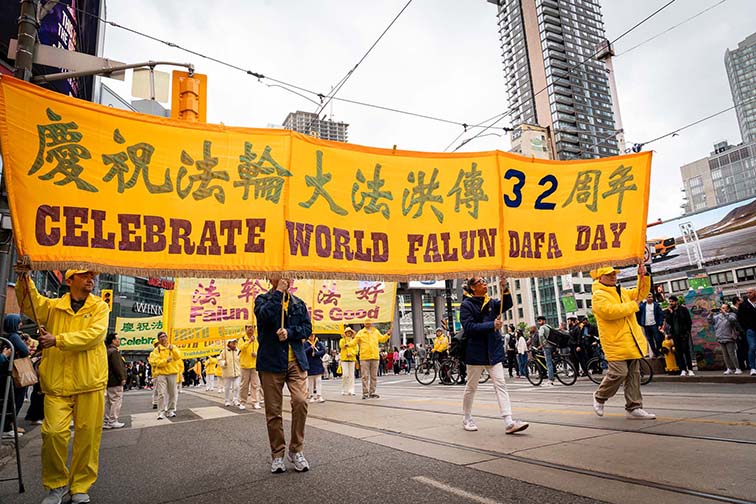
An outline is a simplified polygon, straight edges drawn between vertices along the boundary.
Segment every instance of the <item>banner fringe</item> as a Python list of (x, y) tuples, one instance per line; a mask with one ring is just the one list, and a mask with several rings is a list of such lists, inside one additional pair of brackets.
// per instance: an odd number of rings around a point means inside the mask
[(201, 278), (205, 277), (224, 278), (266, 278), (275, 275), (298, 279), (324, 279), (347, 280), (385, 281), (405, 282), (423, 280), (465, 279), (473, 275), (494, 277), (521, 278), (540, 278), (580, 272), (587, 273), (592, 269), (604, 266), (622, 267), (639, 264), (643, 261), (642, 257), (632, 256), (622, 259), (587, 263), (564, 268), (545, 270), (512, 270), (506, 269), (484, 270), (471, 269), (464, 272), (449, 272), (442, 275), (422, 273), (412, 274), (379, 274), (375, 273), (331, 272), (304, 270), (264, 271), (254, 270), (222, 270), (150, 269), (107, 265), (89, 262), (55, 261), (36, 261), (25, 258), (33, 270), (60, 270), (75, 269), (96, 271), (100, 273), (117, 274), (141, 277), (147, 276), (181, 278)]

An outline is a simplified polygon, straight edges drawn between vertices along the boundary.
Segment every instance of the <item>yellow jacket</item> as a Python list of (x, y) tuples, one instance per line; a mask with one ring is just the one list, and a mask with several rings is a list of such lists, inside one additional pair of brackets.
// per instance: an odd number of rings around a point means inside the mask
[(240, 359), (240, 353), (238, 349), (232, 350), (226, 346), (221, 353), (218, 362), (219, 367), (222, 369), (222, 377), (227, 378), (234, 378), (240, 376), (241, 372)]
[(360, 360), (374, 360), (379, 359), (379, 344), (387, 342), (390, 338), (391, 334), (382, 335), (373, 325), (370, 329), (364, 328), (357, 332), (355, 339), (358, 340)]
[(174, 345), (172, 350), (162, 345), (158, 344), (151, 353), (148, 360), (152, 369), (152, 375), (154, 376), (178, 374), (183, 368), (182, 356), (178, 348)]
[(217, 364), (217, 359), (214, 357), (210, 357), (206, 360), (205, 365), (205, 370), (206, 376), (214, 375)]
[(647, 344), (643, 331), (637, 321), (635, 314), (639, 309), (638, 301), (644, 301), (650, 289), (650, 278), (646, 275), (635, 289), (621, 289), (621, 299), (615, 287), (608, 287), (595, 280), (592, 287), (592, 307), (597, 323), (601, 344), (607, 361), (617, 361), (644, 358)]
[(348, 362), (356, 360), (358, 343), (355, 337), (349, 339), (343, 335), (339, 342), (340, 354), (340, 361), (344, 361)]
[(199, 360), (198, 359), (195, 363), (195, 366), (194, 364), (193, 369), (197, 377), (199, 377), (201, 376), (202, 366)]
[(183, 360), (184, 359), (180, 359), (175, 367), (176, 367), (177, 373), (176, 375), (177, 379), (177, 383), (182, 383), (183, 381), (183, 373), (185, 369), (185, 364)]
[(446, 335), (441, 335), (436, 337), (434, 341), (433, 352), (443, 352), (447, 350), (449, 346), (449, 341)]
[(241, 338), (239, 347), (240, 355), (240, 364), (242, 369), (254, 369), (256, 366), (256, 360), (259, 347), (258, 339), (250, 340), (246, 335)]
[(77, 313), (72, 310), (70, 294), (65, 294), (62, 298), (53, 299), (42, 296), (29, 278), (29, 295), (21, 279), (16, 284), (16, 293), (22, 310), (26, 315), (32, 316), (31, 306), (34, 305), (39, 324), (44, 325), (48, 331), (56, 337), (55, 347), (44, 349), (39, 371), (40, 385), (43, 392), (55, 396), (68, 396), (80, 393), (101, 390), (106, 387), (108, 376), (107, 351), (104, 342), (108, 327), (109, 311), (107, 304), (99, 297), (90, 294)]
[(216, 365), (213, 372), (214, 376), (218, 377), (222, 377), (223, 375), (223, 370), (220, 364), (220, 354), (219, 356), (216, 360)]

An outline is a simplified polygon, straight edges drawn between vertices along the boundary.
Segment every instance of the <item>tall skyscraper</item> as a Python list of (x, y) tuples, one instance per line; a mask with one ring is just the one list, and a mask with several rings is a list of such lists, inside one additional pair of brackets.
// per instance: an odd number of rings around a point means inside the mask
[(513, 126), (528, 124), (549, 128), (553, 150), (557, 159), (595, 158), (619, 154), (622, 140), (611, 65), (612, 50), (605, 37), (600, 7), (597, 0), (487, 0), (498, 6), (498, 17), (507, 92)]
[(736, 107), (736, 113), (743, 143), (750, 143), (756, 141), (756, 32), (738, 44), (738, 49), (725, 51), (725, 64), (734, 103)]
[(319, 138), (323, 139), (343, 142), (347, 142), (347, 132), (348, 124), (343, 122), (337, 122), (332, 120), (320, 119), (318, 115), (314, 113), (301, 111), (298, 111), (288, 114), (283, 124), (284, 128)]

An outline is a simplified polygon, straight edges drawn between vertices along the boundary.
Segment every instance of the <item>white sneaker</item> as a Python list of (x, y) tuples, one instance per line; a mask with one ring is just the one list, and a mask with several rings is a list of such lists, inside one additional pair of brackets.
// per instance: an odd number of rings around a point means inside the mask
[(736, 368), (734, 372), (735, 375), (739, 375), (743, 373), (742, 372), (741, 369), (737, 368)]
[(687, 374), (685, 370), (683, 370), (682, 372), (681, 370), (680, 376), (687, 376)]
[(728, 369), (723, 373), (723, 375), (727, 375), (734, 374), (732, 373), (734, 372), (729, 369)]
[(594, 393), (593, 398), (593, 409), (596, 415), (600, 417), (603, 417), (604, 413), (604, 403), (599, 402), (596, 398)]
[(110, 428), (115, 429), (123, 428), (125, 425), (125, 423), (119, 422), (117, 421), (110, 424)]
[(277, 457), (272, 460), (271, 471), (271, 473), (283, 473), (287, 471), (284, 461), (283, 457)]
[(463, 419), (463, 426), (464, 430), (469, 431), (478, 431), (478, 427), (477, 426), (472, 418), (468, 419)]
[(227, 401), (225, 403), (225, 407), (230, 407), (231, 405), (231, 403)]
[(311, 398), (310, 397), (308, 401), (309, 403), (313, 403), (317, 400), (313, 397), (312, 397)]
[(517, 432), (523, 431), (529, 427), (529, 423), (518, 420), (514, 420), (512, 424), (507, 425), (505, 433), (508, 434), (513, 434)]
[(689, 377), (691, 376), (695, 376), (694, 372), (691, 370), (688, 371), (688, 375)]
[(157, 418), (159, 420), (163, 420), (165, 419), (165, 415), (161, 412), (161, 414), (160, 412)]
[(756, 369), (751, 369), (750, 371), (750, 375), (752, 376), (756, 376)]
[(68, 501), (69, 493), (68, 487), (64, 486), (55, 489), (51, 489), (43, 500), (41, 504), (60, 504), (65, 501)]
[(631, 419), (645, 420), (649, 420), (656, 419), (656, 415), (648, 412), (641, 408), (639, 408), (626, 412), (626, 418)]
[(176, 412), (174, 411), (169, 411), (166, 416), (169, 418), (173, 418), (176, 417)]
[(90, 499), (89, 495), (86, 493), (75, 493), (77, 494), (72, 494), (71, 499), (71, 504), (86, 504), (91, 502)]
[(261, 409), (261, 407), (260, 403), (256, 403), (258, 402), (254, 403), (253, 407), (255, 408), (253, 409)]
[(112, 424), (108, 423), (104, 423), (103, 425), (103, 429), (106, 430), (111, 429), (113, 428)]
[(325, 400), (322, 396), (318, 396), (317, 401), (319, 403), (324, 403), (325, 401)]
[(549, 386), (553, 386), (551, 387), (555, 386), (555, 382), (554, 381), (551, 381), (547, 382), (548, 387)]
[(245, 410), (246, 408), (247, 407), (243, 404), (239, 404), (238, 408), (240, 409), (238, 410)]
[[(13, 430), (11, 430), (6, 432), (2, 433), (2, 439), (15, 439)], [(23, 432), (17, 432), (17, 434), (19, 438), (23, 436)]]
[(302, 452), (293, 453), (289, 452), (288, 455), (288, 460), (294, 464), (295, 471), (300, 472), (305, 472), (309, 470), (309, 464)]

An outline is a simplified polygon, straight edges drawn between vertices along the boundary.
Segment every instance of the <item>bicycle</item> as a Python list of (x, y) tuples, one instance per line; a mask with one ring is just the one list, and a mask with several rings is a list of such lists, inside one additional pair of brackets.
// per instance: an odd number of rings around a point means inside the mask
[[(535, 350), (531, 350), (531, 358), (527, 364), (527, 378), (530, 383), (535, 386), (539, 386), (548, 372), (544, 353)], [(569, 386), (574, 384), (577, 380), (577, 372), (572, 364), (566, 360), (557, 352), (552, 353), (552, 361), (554, 368), (555, 377), (564, 385)]]
[[(603, 380), (604, 374), (608, 369), (608, 363), (604, 356), (604, 355), (600, 345), (594, 350), (598, 353), (587, 362), (586, 367), (588, 378), (594, 383), (599, 384)], [(653, 369), (646, 359), (641, 359), (640, 363), (641, 385), (646, 385), (652, 381), (653, 377)]]
[[(461, 384), (465, 383), (462, 372), (462, 366), (463, 364), (459, 358), (453, 356), (449, 356), (439, 360), (435, 360), (431, 358), (427, 358), (421, 361), (415, 368), (415, 377), (418, 382), (423, 385), (431, 385), (437, 377), (442, 385), (446, 385)], [(484, 371), (479, 379), (478, 383), (485, 383), (490, 378), (487, 372)]]

